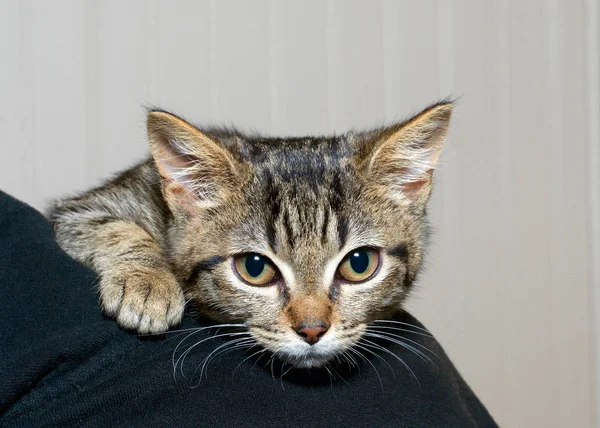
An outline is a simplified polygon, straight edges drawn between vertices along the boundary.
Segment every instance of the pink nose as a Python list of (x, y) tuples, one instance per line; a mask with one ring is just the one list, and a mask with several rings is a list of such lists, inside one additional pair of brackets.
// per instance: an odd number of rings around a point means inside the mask
[(308, 344), (313, 345), (318, 342), (321, 337), (326, 333), (329, 328), (322, 324), (313, 325), (315, 324), (306, 324), (304, 323), (299, 326), (295, 330), (299, 336), (303, 337)]

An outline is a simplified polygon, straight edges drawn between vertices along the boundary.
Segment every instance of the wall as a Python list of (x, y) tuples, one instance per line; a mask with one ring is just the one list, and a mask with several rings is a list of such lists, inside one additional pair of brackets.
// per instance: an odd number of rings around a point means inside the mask
[(409, 308), (436, 334), (464, 376), (502, 426), (527, 427), (591, 426), (595, 422), (594, 367), (594, 297), (600, 306), (598, 282), (599, 157), (598, 140), (598, 0), (388, 1), (101, 1), (12, 1), (0, 3), (0, 142), (0, 187), (40, 209), (52, 198), (100, 183), (100, 179), (128, 166), (146, 154), (143, 105), (160, 105), (202, 123), (229, 123), (274, 134), (329, 133), (401, 118), (446, 95), (460, 96), (431, 205), (431, 215), (436, 231), (424, 276)]

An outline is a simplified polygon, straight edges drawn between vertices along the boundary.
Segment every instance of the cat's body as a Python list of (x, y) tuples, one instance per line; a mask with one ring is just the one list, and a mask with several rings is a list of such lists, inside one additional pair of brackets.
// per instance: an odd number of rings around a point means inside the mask
[(230, 130), (209, 129), (201, 131), (172, 114), (156, 110), (149, 113), (148, 129), (153, 158), (129, 170), (103, 186), (78, 197), (57, 202), (51, 213), (58, 242), (69, 254), (100, 273), (99, 289), (103, 309), (124, 327), (144, 333), (164, 331), (181, 321), (185, 300), (192, 300), (203, 313), (220, 321), (243, 323), (255, 341), (296, 366), (319, 366), (357, 343), (370, 321), (391, 315), (400, 308), (421, 266), (427, 231), (425, 208), (431, 189), (432, 172), (448, 129), (452, 103), (444, 102), (434, 105), (408, 121), (387, 128), (324, 138), (266, 138), (246, 135)]

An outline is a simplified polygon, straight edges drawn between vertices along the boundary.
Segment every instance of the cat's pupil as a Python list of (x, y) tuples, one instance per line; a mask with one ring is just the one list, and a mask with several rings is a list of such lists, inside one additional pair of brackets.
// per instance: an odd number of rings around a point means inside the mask
[(361, 274), (365, 272), (369, 266), (369, 257), (366, 251), (356, 251), (351, 254), (350, 259), (350, 265), (354, 272)]
[(248, 274), (253, 277), (258, 277), (263, 271), (265, 267), (265, 262), (263, 257), (257, 254), (251, 254), (247, 256), (245, 264), (245, 268)]

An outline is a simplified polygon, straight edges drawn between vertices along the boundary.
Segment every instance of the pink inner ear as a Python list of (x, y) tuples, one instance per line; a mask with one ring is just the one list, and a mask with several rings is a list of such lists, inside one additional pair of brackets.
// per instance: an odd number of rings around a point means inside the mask
[(195, 204), (199, 199), (196, 189), (197, 178), (193, 172), (194, 161), (191, 157), (185, 154), (177, 152), (173, 147), (167, 146), (157, 147), (155, 154), (155, 162), (160, 174), (165, 181), (165, 188), (170, 196), (174, 196), (182, 208), (190, 214), (195, 212)]
[(427, 180), (421, 180), (423, 181), (418, 181), (406, 183), (402, 186), (403, 192), (403, 193), (407, 195), (408, 197), (413, 198), (417, 195), (427, 182)]
[(176, 150), (176, 146), (174, 147), (167, 145), (168, 143), (163, 146), (157, 148), (154, 155), (157, 167), (162, 177), (168, 180), (178, 182), (182, 184), (186, 181), (188, 177), (181, 173), (193, 166), (193, 160), (187, 155)]
[(155, 156), (156, 164), (160, 174), (164, 179), (171, 183), (170, 186), (175, 193), (183, 197), (189, 202), (200, 199), (207, 199), (213, 196), (214, 190), (210, 182), (201, 178), (202, 169), (198, 160), (193, 157), (178, 150), (176, 145), (168, 148), (162, 148), (158, 150)]
[[(192, 215), (196, 212), (196, 208), (195, 204), (198, 200), (195, 194), (191, 191), (182, 185), (176, 182), (172, 182), (166, 187), (171, 195), (175, 196), (179, 204), (188, 214)], [(167, 198), (169, 197), (167, 194)]]
[(417, 199), (421, 191), (423, 191), (425, 187), (431, 183), (431, 178), (433, 174), (434, 169), (430, 169), (421, 175), (422, 179), (415, 179), (402, 183), (401, 188), (404, 195), (411, 199)]

